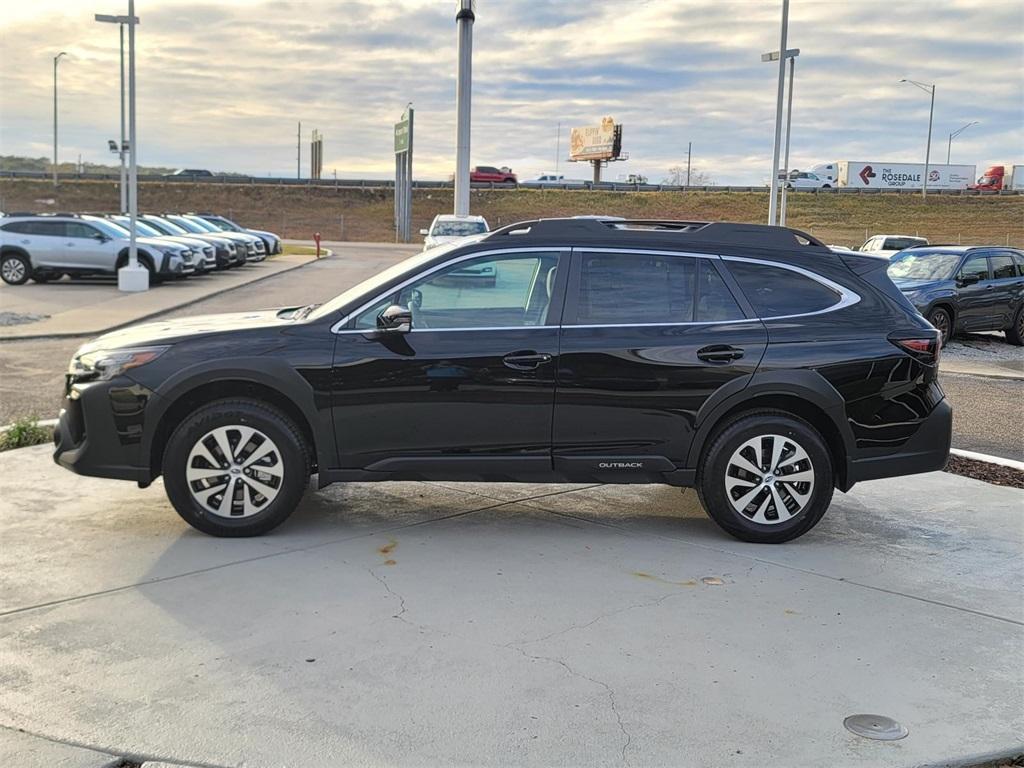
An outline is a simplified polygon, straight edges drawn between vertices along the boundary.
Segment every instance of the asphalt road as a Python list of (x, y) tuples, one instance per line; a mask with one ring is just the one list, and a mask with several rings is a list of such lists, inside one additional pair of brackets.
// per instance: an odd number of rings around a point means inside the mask
[[(267, 280), (229, 292), (169, 313), (168, 318), (319, 302), (332, 297), (361, 279), (380, 270), (405, 255), (392, 249), (343, 246), (339, 257), (321, 261)], [(1024, 380), (986, 378), (942, 373), (940, 380), (954, 408), (954, 447), (1020, 460), (1024, 457)], [(10, 341), (0, 342), (0, 425), (32, 413), (40, 418), (51, 418), (59, 411), (63, 375), (72, 354), (85, 339)]]

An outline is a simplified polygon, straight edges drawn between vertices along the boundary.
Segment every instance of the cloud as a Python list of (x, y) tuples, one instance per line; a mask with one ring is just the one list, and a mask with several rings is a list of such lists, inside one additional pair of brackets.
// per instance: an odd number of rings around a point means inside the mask
[[(384, 178), (392, 173), (391, 126), (409, 100), (417, 107), (416, 175), (443, 179), (454, 165), (455, 33), (453, 3), (421, 0), (335, 2), (147, 0), (139, 9), (138, 48), (139, 153), (141, 163), (293, 175), (296, 123), (303, 121), (303, 156), (308, 159), (308, 131), (318, 127), (325, 136), (325, 171)], [(622, 122), (630, 160), (608, 169), (610, 175), (638, 171), (658, 180), (685, 157), (687, 142), (693, 141), (695, 163), (721, 183), (760, 183), (769, 175), (777, 69), (760, 61), (761, 52), (778, 48), (778, 0), (590, 0), (586, 3), (480, 0), (474, 32), (473, 162), (510, 165), (525, 177), (553, 167), (560, 123), (562, 162), (570, 126), (593, 123), (608, 113)], [(1014, 1), (895, 2), (865, 1), (792, 3), (788, 47), (799, 47), (793, 117), (793, 167), (840, 159), (922, 160), (929, 98), (898, 79), (906, 77), (937, 84), (933, 156), (943, 160), (947, 134), (969, 120), (981, 121), (953, 143), (952, 161), (980, 165), (1024, 160), (1024, 6)], [(52, 56), (62, 49), (70, 54), (60, 65), (61, 158), (107, 161), (106, 140), (116, 136), (119, 119), (117, 30), (58, 0), (38, 0), (7, 15), (0, 33), (0, 151), (5, 154), (45, 154), (51, 140)], [(560, 165), (571, 176), (589, 176), (589, 167)]]

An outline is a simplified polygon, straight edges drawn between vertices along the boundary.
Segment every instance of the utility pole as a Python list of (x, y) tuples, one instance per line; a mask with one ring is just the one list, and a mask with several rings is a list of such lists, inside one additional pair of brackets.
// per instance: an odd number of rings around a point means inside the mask
[(556, 146), (555, 169), (555, 175), (557, 176), (558, 172), (560, 156), (560, 130), (561, 124), (559, 121), (557, 126), (556, 141)]
[(769, 206), (768, 225), (777, 225), (777, 199), (782, 121), (782, 109), (785, 79), (785, 54), (787, 41), (789, 0), (782, 0), (782, 16), (781, 25), (779, 65), (777, 89), (777, 99), (772, 169)]
[(925, 92), (930, 94), (930, 107), (926, 153), (925, 168), (922, 186), (922, 197), (926, 198), (927, 194), (928, 177), (930, 168), (930, 150), (932, 131), (936, 84), (926, 84), (913, 80), (904, 78), (899, 81), (911, 84)]
[(475, 18), (475, 0), (459, 0), (456, 18), (457, 32), (457, 54), (458, 66), (456, 96), (457, 126), (456, 149), (456, 165), (454, 181), (454, 214), (459, 215), (469, 214), (470, 194), (470, 160), (472, 35)]
[(787, 98), (786, 136), (785, 143), (783, 170), (786, 181), (782, 186), (781, 193), (781, 203), (779, 217), (779, 224), (784, 227), (786, 223), (787, 191), (789, 168), (791, 125), (795, 59), (800, 49), (795, 49), (794, 55), (788, 56), (790, 52), (786, 52), (789, 59), (789, 78)]
[(972, 121), (949, 134), (947, 148), (947, 155), (946, 164), (950, 164), (951, 148), (952, 139), (958, 136), (963, 132), (974, 125), (978, 125), (979, 121)]
[(690, 186), (691, 174), (691, 163), (692, 145), (692, 141), (689, 141), (688, 144), (687, 163), (686, 180), (686, 186), (687, 190)]
[(127, 192), (127, 171), (125, 157), (125, 79), (124, 34), (124, 25), (119, 23), (120, 43), (120, 144), (119, 149), (120, 171), (120, 213), (126, 213), (128, 209)]
[(128, 197), (130, 226), (129, 255), (128, 265), (118, 270), (118, 290), (135, 292), (149, 290), (149, 270), (138, 262), (137, 235), (138, 200), (136, 112), (135, 35), (135, 28), (139, 22), (134, 13), (134, 0), (128, 0), (128, 16), (127, 20), (129, 41), (128, 50), (128, 117), (129, 167), (128, 171), (129, 189)]
[(58, 64), (61, 58), (67, 55), (66, 52), (60, 52), (53, 60), (53, 169), (52, 173), (54, 186), (56, 187), (58, 183), (58, 103), (57, 74)]
[(301, 179), (301, 122), (299, 120), (297, 130), (297, 179)]

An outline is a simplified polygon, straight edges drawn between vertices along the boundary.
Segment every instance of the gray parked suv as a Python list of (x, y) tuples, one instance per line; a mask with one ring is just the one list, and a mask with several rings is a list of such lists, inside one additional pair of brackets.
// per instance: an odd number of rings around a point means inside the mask
[[(21, 285), (31, 278), (37, 282), (46, 282), (63, 276), (114, 275), (128, 260), (130, 234), (126, 229), (101, 217), (73, 214), (13, 214), (0, 219), (0, 277), (9, 284)], [(197, 254), (185, 245), (156, 238), (138, 237), (137, 241), (139, 262), (150, 271), (152, 282), (158, 282), (161, 278), (183, 276), (194, 273)]]

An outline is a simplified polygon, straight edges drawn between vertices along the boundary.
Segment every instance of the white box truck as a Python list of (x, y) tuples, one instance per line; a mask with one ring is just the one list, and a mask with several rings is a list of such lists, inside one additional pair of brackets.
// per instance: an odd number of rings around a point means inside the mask
[[(924, 163), (895, 163), (880, 161), (838, 161), (835, 165), (838, 186), (871, 189), (922, 189), (925, 167)], [(928, 189), (965, 189), (975, 181), (975, 165), (948, 165), (938, 164), (929, 166), (928, 181)]]

